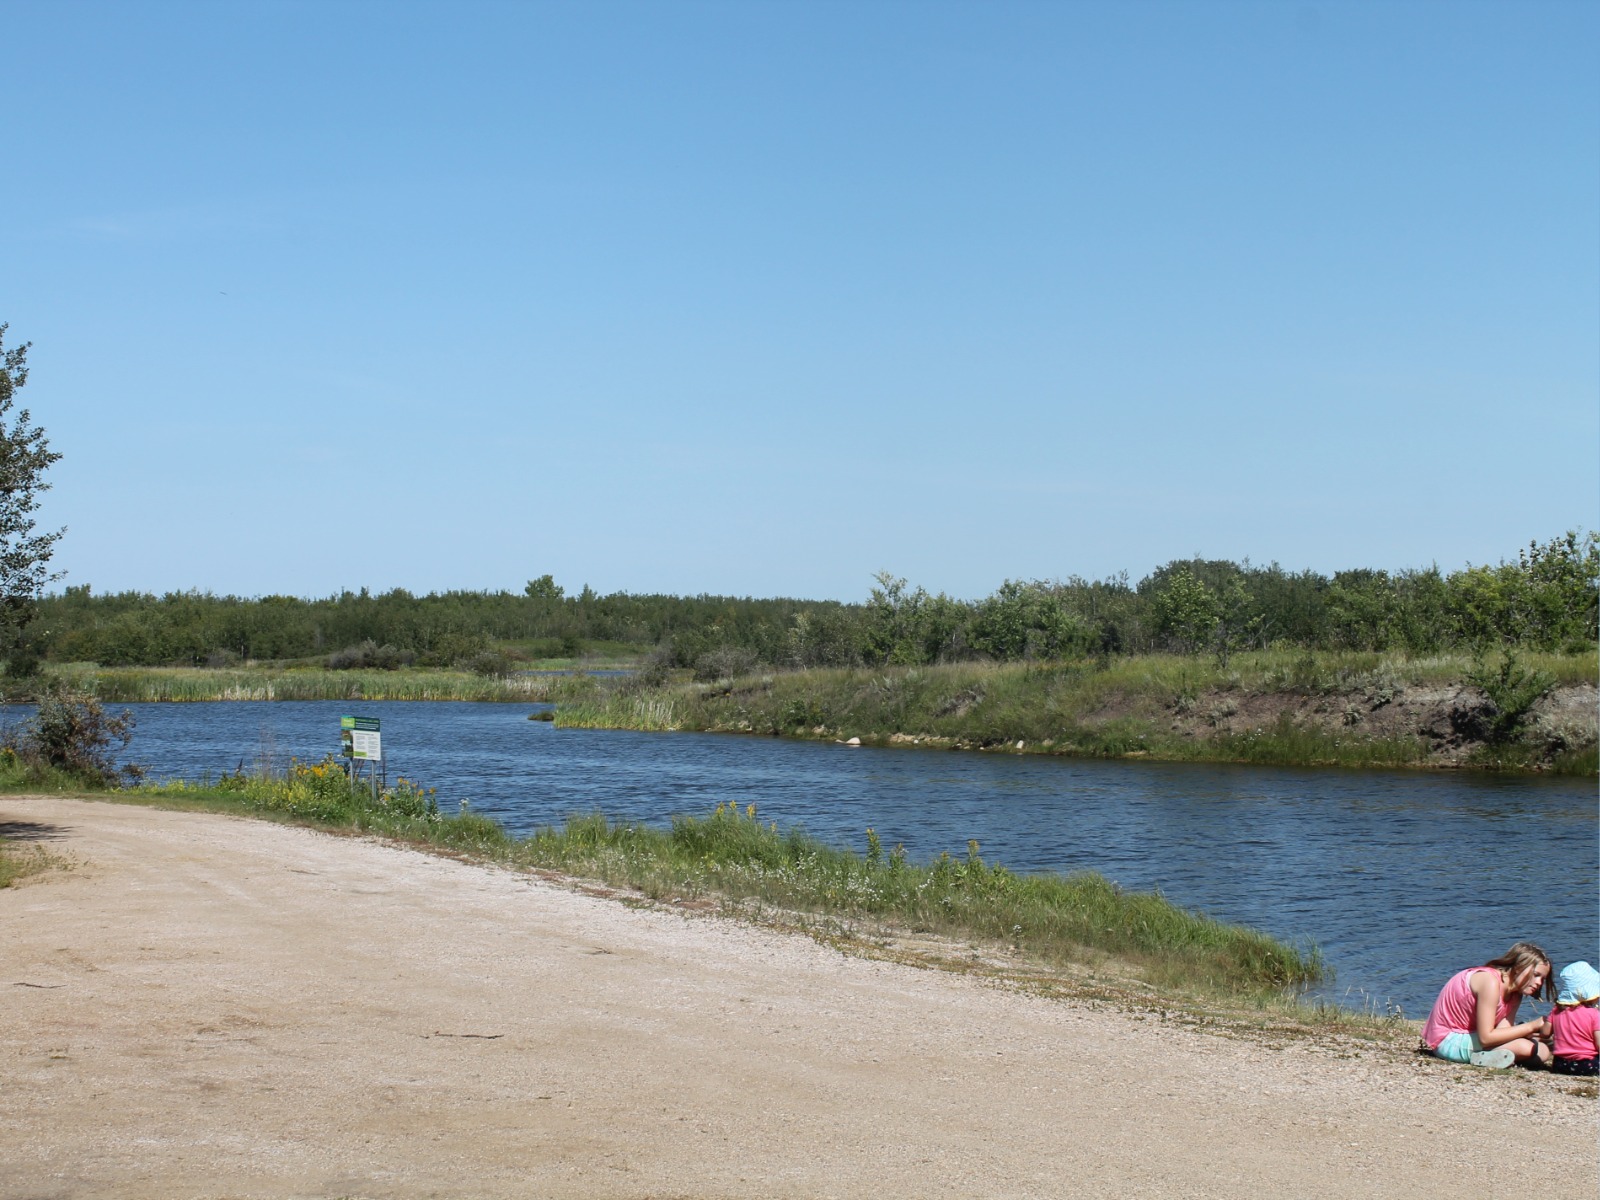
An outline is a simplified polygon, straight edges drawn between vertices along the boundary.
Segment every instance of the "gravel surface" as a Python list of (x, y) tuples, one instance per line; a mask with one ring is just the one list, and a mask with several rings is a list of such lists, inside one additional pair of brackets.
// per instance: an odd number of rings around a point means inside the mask
[(977, 1197), (1450, 1196), (1508, 1188), (1543, 1199), (1597, 1195), (1596, 1101), (1553, 1077), (1451, 1068), (1396, 1049), (1343, 1041), (1273, 1047), (1268, 1038), (1209, 1033), (1098, 1003), (1043, 999), (959, 975), (846, 955), (800, 936), (605, 899), (508, 871), (266, 822), (55, 798), (0, 797), (0, 832), (37, 840), (73, 863), (0, 892), (0, 1083), (0, 1197)]

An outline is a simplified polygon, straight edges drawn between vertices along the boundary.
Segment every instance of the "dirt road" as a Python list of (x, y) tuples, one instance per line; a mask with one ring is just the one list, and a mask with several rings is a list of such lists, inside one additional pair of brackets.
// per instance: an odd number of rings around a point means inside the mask
[(849, 957), (801, 937), (623, 905), (517, 875), (369, 842), (259, 822), (49, 798), (0, 798), (0, 830), (40, 839), (78, 864), (0, 893), (0, 1197), (968, 1197), (1451, 1196), (1507, 1187), (1544, 1199), (1596, 1195), (1595, 1104), (1556, 1079), (1448, 1068), (1389, 1050), (1267, 1045), (1134, 1018), (1105, 1007), (1032, 998), (950, 974)]

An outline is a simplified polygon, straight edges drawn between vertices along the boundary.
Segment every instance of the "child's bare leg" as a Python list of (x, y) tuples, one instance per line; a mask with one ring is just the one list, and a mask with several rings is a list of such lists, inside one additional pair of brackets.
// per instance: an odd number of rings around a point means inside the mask
[[(1553, 1059), (1553, 1052), (1546, 1044), (1535, 1039), (1523, 1037), (1501, 1044), (1501, 1048), (1510, 1049), (1519, 1062), (1534, 1058), (1547, 1067)], [(1503, 1019), (1495, 1028), (1510, 1028), (1510, 1022)]]
[(1520, 1038), (1501, 1044), (1501, 1048), (1508, 1049), (1512, 1051), (1518, 1061), (1524, 1061), (1536, 1058), (1543, 1064), (1548, 1065), (1551, 1059), (1551, 1053), (1548, 1047), (1534, 1039), (1526, 1038)]

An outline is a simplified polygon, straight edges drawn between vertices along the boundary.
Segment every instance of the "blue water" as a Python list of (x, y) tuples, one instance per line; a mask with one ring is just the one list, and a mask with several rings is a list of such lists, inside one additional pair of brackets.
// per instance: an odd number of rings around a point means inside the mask
[(1183, 906), (1318, 945), (1337, 974), (1325, 994), (1358, 1007), (1397, 1004), (1410, 1016), (1423, 1016), (1444, 978), (1525, 938), (1541, 942), (1559, 966), (1577, 957), (1600, 963), (1600, 826), (1594, 782), (1449, 773), (1323, 770), (1089, 761), (907, 749), (881, 750), (753, 737), (566, 730), (526, 719), (534, 704), (235, 702), (131, 706), (139, 723), (130, 756), (164, 777), (216, 776), (265, 758), (282, 767), (291, 756), (316, 759), (338, 747), (338, 716), (346, 711), (380, 716), (389, 771), (435, 785), (447, 811), (464, 800), (520, 833), (584, 811), (661, 824), (677, 813), (704, 814), (722, 800), (757, 805), (762, 818), (802, 826), (828, 842), (862, 848), (868, 825), (919, 861), (979, 840), (985, 858), (1018, 870), (1095, 870), (1131, 889), (1156, 889)]

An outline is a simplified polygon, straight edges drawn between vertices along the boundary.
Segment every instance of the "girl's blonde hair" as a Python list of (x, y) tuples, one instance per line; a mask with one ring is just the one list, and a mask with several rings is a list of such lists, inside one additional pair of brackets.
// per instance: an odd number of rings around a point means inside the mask
[(1554, 1003), (1557, 992), (1550, 958), (1538, 945), (1528, 942), (1517, 942), (1503, 955), (1488, 962), (1486, 966), (1505, 971), (1514, 983), (1530, 968), (1542, 965), (1545, 969), (1545, 976), (1539, 997), (1547, 1002)]

